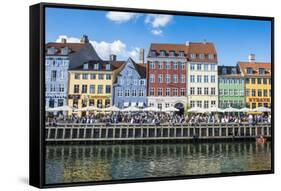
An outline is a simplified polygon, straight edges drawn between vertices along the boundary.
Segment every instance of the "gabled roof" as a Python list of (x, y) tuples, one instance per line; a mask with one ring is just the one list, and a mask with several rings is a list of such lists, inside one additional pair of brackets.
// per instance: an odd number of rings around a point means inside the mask
[[(271, 75), (271, 63), (267, 62), (238, 62), (238, 65), (242, 75), (245, 76), (261, 76), (259, 73), (259, 68), (264, 68), (265, 72), (265, 76), (264, 74), (263, 76), (270, 77)], [(252, 68), (253, 70), (253, 74), (247, 74), (247, 68)]]
[(140, 76), (142, 78), (146, 78), (146, 64), (139, 64), (135, 62), (132, 58), (130, 58), (126, 61), (129, 62), (129, 61), (132, 62), (136, 70)]
[(45, 48), (47, 49), (45, 51), (47, 56), (47, 50), (48, 48), (52, 48), (52, 47), (56, 49), (55, 54), (56, 55), (60, 55), (62, 47), (63, 48), (68, 47), (70, 50), (69, 54), (71, 54), (78, 51), (83, 48), (86, 44), (84, 43), (70, 43), (54, 42), (50, 42), (46, 44)]

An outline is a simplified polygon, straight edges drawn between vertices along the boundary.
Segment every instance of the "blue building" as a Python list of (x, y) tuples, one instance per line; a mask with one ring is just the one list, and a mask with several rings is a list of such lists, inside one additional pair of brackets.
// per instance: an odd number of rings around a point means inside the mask
[(146, 65), (144, 64), (138, 64), (134, 62), (130, 57), (125, 63), (119, 74), (117, 76), (114, 84), (113, 85), (113, 92), (114, 90), (113, 99), (113, 105), (118, 106), (116, 107), (122, 108), (130, 106), (144, 107), (147, 106), (147, 96), (146, 98), (147, 92), (146, 69)]
[(90, 60), (102, 60), (98, 56), (91, 44), (89, 42), (88, 37), (84, 35), (81, 39), (80, 43), (68, 43), (65, 38), (60, 42), (50, 42), (46, 44), (45, 57), (45, 103), (46, 107), (52, 107), (50, 108), (67, 105), (68, 85), (68, 72), (69, 68), (77, 67), (77, 64)]

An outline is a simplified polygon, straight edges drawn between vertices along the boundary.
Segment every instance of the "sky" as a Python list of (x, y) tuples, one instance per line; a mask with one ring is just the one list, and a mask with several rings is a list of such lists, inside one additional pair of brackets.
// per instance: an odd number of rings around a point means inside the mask
[(100, 57), (104, 59), (108, 59), (110, 54), (116, 54), (118, 60), (127, 60), (129, 56), (138, 62), (138, 52), (140, 48), (144, 48), (146, 56), (151, 43), (176, 43), (183, 44), (187, 41), (192, 42), (213, 42), (217, 51), (219, 65), (234, 65), (239, 61), (247, 61), (250, 53), (256, 54), (256, 61), (267, 62), (271, 62), (271, 23), (268, 21), (255, 20), (202, 17), (172, 15), (152, 14), (102, 11), (92, 10), (66, 9), (58, 8), (46, 8), (46, 42), (51, 42), (60, 41), (61, 38), (66, 38), (68, 42), (78, 42), (82, 35), (87, 35)]

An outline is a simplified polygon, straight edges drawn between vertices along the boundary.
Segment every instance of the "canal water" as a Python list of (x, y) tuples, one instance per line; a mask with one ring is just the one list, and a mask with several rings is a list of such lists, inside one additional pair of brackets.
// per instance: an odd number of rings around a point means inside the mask
[(258, 145), (254, 142), (229, 142), (225, 143), (198, 143), (194, 144), (190, 143), (168, 144), (131, 144), (109, 145), (64, 145), (62, 146), (48, 145), (46, 149), (46, 184), (79, 182), (107, 180), (128, 179), (154, 177), (158, 177), (205, 174), (223, 173), (252, 171), (267, 170), (271, 170), (271, 143), (269, 142), (263, 145)]

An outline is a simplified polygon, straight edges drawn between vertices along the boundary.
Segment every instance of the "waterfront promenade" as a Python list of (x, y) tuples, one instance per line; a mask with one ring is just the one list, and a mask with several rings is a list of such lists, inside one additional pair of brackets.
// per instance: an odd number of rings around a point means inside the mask
[(271, 123), (258, 123), (254, 125), (247, 123), (238, 123), (216, 124), (203, 123), (194, 125), (182, 124), (169, 125), (169, 124), (154, 125), (148, 124), (121, 124), (123, 123), (115, 124), (79, 124), (59, 123), (55, 126), (45, 126), (45, 138), (46, 142), (79, 142), (83, 141), (87, 142), (114, 141), (128, 141), (173, 140), (191, 140), (226, 139), (252, 139), (262, 135), (264, 137), (271, 138)]

